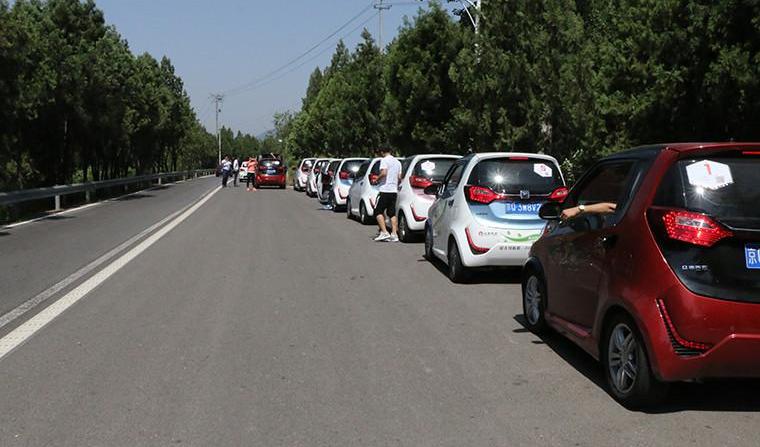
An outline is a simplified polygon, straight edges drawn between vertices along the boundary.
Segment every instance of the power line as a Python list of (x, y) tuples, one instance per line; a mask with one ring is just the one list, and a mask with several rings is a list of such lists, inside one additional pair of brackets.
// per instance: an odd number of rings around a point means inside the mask
[(240, 93), (250, 87), (261, 82), (294, 64), (304, 57), (308, 55), (319, 47), (324, 43), (336, 35), (368, 11), (373, 8), (375, 3), (374, 1), (370, 3), (354, 16), (336, 30), (303, 53), (262, 77), (254, 80), (248, 83), (224, 92), (224, 96), (232, 96)]
[[(312, 62), (328, 51), (333, 49), (330, 45), (308, 59), (271, 79), (267, 79), (258, 84), (253, 84), (243, 89), (239, 90), (236, 94), (240, 94), (260, 88), (270, 83), (280, 79)], [(339, 38), (344, 39), (351, 35), (375, 18), (379, 13), (375, 13), (357, 26)]]

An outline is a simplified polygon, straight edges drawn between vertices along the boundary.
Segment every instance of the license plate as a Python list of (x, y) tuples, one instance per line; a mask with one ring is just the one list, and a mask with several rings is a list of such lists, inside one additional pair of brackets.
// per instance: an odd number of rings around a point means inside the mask
[(267, 175), (272, 175), (276, 174), (276, 170), (272, 169), (268, 169), (266, 172)]
[(510, 202), (506, 202), (506, 213), (509, 214), (533, 215), (538, 214), (539, 208), (541, 207), (541, 203), (532, 203)]
[(760, 244), (745, 244), (745, 255), (746, 267), (749, 269), (756, 269), (760, 270)]

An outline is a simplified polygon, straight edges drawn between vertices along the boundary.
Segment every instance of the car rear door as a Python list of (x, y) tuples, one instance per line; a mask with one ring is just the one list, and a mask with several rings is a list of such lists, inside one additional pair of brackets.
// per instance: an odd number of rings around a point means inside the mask
[(431, 223), (433, 234), (434, 248), (441, 251), (446, 252), (448, 247), (448, 237), (454, 209), (455, 194), (462, 180), (462, 176), (470, 159), (465, 160), (458, 160), (451, 168), (444, 179), (438, 197), (429, 210), (428, 215)]

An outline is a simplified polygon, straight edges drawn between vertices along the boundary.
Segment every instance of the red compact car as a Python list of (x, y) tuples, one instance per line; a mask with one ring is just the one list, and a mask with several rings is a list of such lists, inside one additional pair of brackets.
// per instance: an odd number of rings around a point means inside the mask
[(552, 327), (601, 361), (611, 394), (627, 407), (641, 407), (660, 401), (669, 382), (715, 378), (760, 377), (760, 143), (673, 144), (642, 147), (617, 154), (598, 162), (576, 183), (564, 203), (546, 203), (539, 214), (549, 221), (542, 237), (534, 245), (523, 272), (523, 308), (527, 327), (536, 333)]
[(286, 188), (286, 170), (284, 162), (281, 158), (261, 158), (259, 161), (258, 171), (256, 177), (256, 186), (276, 186), (282, 189)]

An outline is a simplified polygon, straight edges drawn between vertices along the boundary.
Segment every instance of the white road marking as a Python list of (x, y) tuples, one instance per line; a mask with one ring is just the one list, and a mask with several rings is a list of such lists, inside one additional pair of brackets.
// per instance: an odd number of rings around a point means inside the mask
[(29, 339), (48, 324), (117, 272), (131, 261), (149, 248), (185, 220), (202, 206), (222, 188), (218, 186), (199, 201), (156, 232), (71, 291), (11, 332), (0, 340), (0, 360)]

